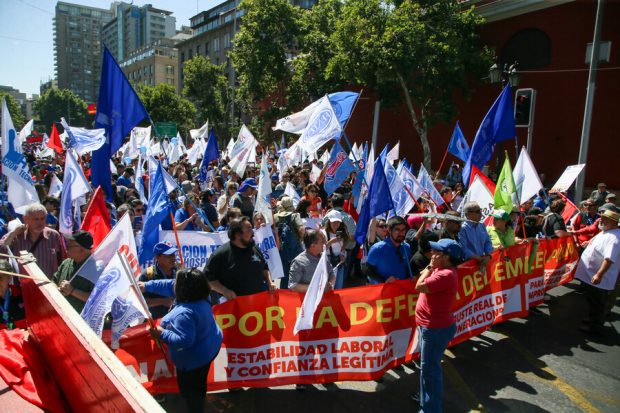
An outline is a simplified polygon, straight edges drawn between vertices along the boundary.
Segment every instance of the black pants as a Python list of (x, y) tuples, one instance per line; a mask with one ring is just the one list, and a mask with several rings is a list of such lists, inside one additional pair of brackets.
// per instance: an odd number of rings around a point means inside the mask
[(605, 320), (605, 309), (607, 302), (607, 298), (609, 291), (585, 284), (584, 294), (588, 302), (589, 308), (589, 315), (591, 326), (595, 328), (602, 328)]
[(202, 413), (204, 410), (204, 403), (206, 398), (207, 384), (207, 377), (211, 362), (210, 362), (205, 365), (196, 369), (183, 371), (177, 369), (177, 382), (180, 392), (186, 403), (188, 413)]

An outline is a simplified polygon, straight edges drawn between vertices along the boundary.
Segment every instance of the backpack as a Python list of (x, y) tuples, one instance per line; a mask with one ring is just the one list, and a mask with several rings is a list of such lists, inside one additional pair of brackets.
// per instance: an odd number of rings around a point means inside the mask
[(283, 219), (279, 219), (277, 225), (278, 236), (281, 244), (280, 253), (282, 261), (290, 262), (303, 251), (298, 234), (294, 227), (293, 214), (290, 214)]

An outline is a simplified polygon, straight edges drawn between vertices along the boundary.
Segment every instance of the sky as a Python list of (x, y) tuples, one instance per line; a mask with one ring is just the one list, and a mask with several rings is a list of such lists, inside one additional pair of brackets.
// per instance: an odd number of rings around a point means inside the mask
[[(56, 0), (0, 0), (0, 54), (3, 58), (0, 64), (0, 85), (9, 86), (26, 93), (29, 97), (33, 94), (39, 94), (39, 85), (54, 77), (53, 38), (53, 19), (55, 12)], [(189, 25), (189, 19), (201, 11), (209, 9), (218, 4), (224, 0), (134, 0), (135, 5), (151, 4), (156, 8), (171, 11), (176, 18), (177, 30), (183, 25)], [(66, 3), (85, 5), (109, 10), (112, 1), (106, 0), (65, 0)]]

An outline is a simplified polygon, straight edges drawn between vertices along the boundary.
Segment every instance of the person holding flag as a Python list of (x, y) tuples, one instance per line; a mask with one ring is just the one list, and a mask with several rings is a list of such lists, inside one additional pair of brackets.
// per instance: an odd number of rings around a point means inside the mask
[(159, 339), (167, 344), (170, 357), (176, 368), (177, 383), (189, 413), (203, 412), (207, 389), (207, 377), (212, 362), (219, 353), (223, 339), (223, 334), (214, 317), (209, 297), (211, 291), (207, 279), (196, 269), (183, 269), (178, 272), (176, 279), (154, 280), (144, 283), (138, 283), (141, 291), (175, 298), (176, 305), (161, 321), (160, 325), (155, 327), (149, 327), (149, 332), (154, 339)]
[[(154, 265), (148, 267), (140, 274), (139, 281), (144, 282), (155, 280), (166, 280), (175, 278), (177, 270), (177, 260), (176, 255), (179, 250), (169, 242), (159, 242), (153, 249), (155, 260)], [(173, 302), (169, 297), (145, 292), (144, 296), (150, 312), (154, 319), (158, 319), (167, 314)]]

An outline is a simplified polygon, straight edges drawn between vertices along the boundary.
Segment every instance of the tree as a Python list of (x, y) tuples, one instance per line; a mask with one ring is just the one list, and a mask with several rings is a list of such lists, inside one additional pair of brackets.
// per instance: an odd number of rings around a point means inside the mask
[(188, 100), (177, 95), (174, 86), (162, 83), (155, 86), (140, 85), (137, 91), (140, 98), (151, 118), (155, 122), (175, 122), (178, 129), (182, 130), (184, 134), (188, 133), (189, 129), (193, 127), (196, 110), (193, 104)]
[[(6, 103), (13, 123), (16, 130), (18, 131), (22, 128), (25, 123), (25, 117), (18, 102), (13, 98), (13, 96), (5, 92), (0, 94), (0, 102), (4, 96), (6, 99)], [(0, 114), (0, 122), (1, 120), (1, 112)]]
[(486, 71), (490, 63), (490, 52), (478, 44), (477, 30), (484, 20), (473, 13), (473, 9), (465, 10), (455, 1), (411, 0), (396, 1), (366, 0), (348, 0), (344, 2), (341, 18), (337, 22), (330, 42), (336, 51), (328, 63), (326, 76), (368, 86), (387, 104), (406, 104), (413, 127), (419, 135), (424, 153), (424, 164), (430, 169), (431, 156), (427, 132), (437, 121), (451, 121), (455, 114), (454, 95), (458, 91), (467, 98), (471, 89), (470, 79), (480, 79)]
[(39, 122), (47, 132), (51, 132), (51, 127), (54, 122), (59, 122), (61, 117), (64, 117), (71, 126), (84, 127), (92, 127), (92, 117), (88, 116), (86, 103), (69, 89), (50, 89), (43, 94), (35, 103), (34, 109), (39, 117)]
[(213, 65), (208, 58), (197, 56), (185, 63), (183, 71), (184, 77), (184, 85), (182, 93), (186, 97), (194, 104), (198, 113), (197, 124), (202, 124), (208, 119), (211, 125), (218, 126), (218, 132), (226, 131), (226, 107), (228, 92), (228, 85), (227, 80), (224, 74), (224, 64), (220, 65)]
[(235, 36), (233, 50), (230, 55), (235, 68), (239, 85), (236, 89), (238, 101), (242, 104), (244, 111), (253, 117), (258, 117), (264, 126), (259, 130), (252, 131), (264, 138), (268, 129), (278, 117), (288, 114), (289, 108), (285, 98), (284, 89), (291, 76), (289, 61), (293, 51), (297, 48), (300, 32), (300, 21), (301, 11), (299, 7), (293, 6), (286, 0), (242, 0), (239, 7), (246, 10), (241, 27)]

